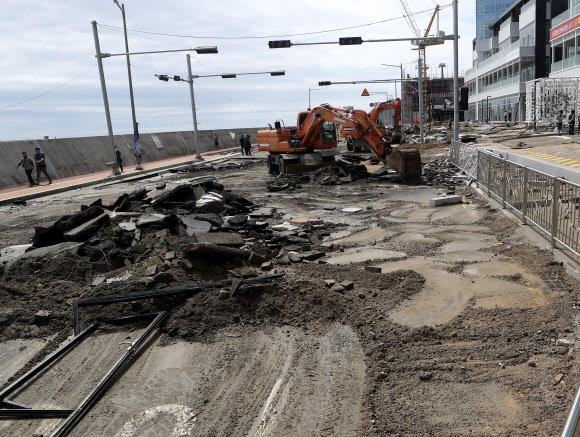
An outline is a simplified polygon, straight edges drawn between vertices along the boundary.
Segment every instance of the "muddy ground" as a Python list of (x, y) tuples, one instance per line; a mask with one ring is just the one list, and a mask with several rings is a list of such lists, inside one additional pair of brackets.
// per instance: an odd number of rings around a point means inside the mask
[[(152, 193), (163, 183), (169, 188), (204, 175), (216, 177), (227, 192), (274, 211), (244, 228), (221, 227), (244, 238), (247, 246), (273, 264), (263, 266), (240, 256), (185, 256), (182, 245), (191, 240), (183, 226), (172, 224), (169, 231), (143, 227), (138, 241), (119, 225), (129, 216), (114, 216), (90, 239), (103, 255), (73, 247), (32, 257), (26, 255), (4, 265), (0, 279), (0, 384), (6, 385), (72, 333), (72, 301), (81, 298), (222, 281), (227, 285), (209, 287), (198, 293), (81, 309), (81, 328), (98, 321), (99, 331), (10, 400), (39, 408), (75, 408), (145, 326), (142, 322), (121, 326), (108, 323), (116, 317), (168, 309), (170, 315), (122, 375), (75, 429), (71, 435), (140, 436), (166, 435), (331, 436), (556, 436), (562, 430), (577, 387), (578, 367), (575, 347), (580, 284), (567, 276), (561, 263), (472, 187), (461, 181), (407, 187), (387, 177), (369, 177), (339, 185), (322, 185), (320, 178), (272, 192), (265, 187), (275, 176), (267, 174), (264, 162), (232, 159), (245, 165), (219, 169), (167, 174), (153, 178), (94, 187), (30, 201), (24, 206), (0, 206), (1, 249), (30, 243), (36, 226), (48, 226), (100, 198), (103, 205), (110, 205), (121, 195), (144, 187)], [(14, 436), (49, 435), (61, 420), (0, 421), (0, 434)], [(217, 299), (233, 280), (274, 273), (284, 273), (282, 278), (255, 285), (245, 283), (228, 299)], [(453, 191), (463, 196), (462, 204), (430, 208), (429, 199)], [(317, 219), (293, 231), (273, 232), (271, 227), (298, 218)], [(423, 160), (430, 163), (444, 148), (423, 149)], [(131, 212), (152, 212), (148, 205), (132, 204)], [(40, 310), (48, 312), (48, 319), (37, 316)]]

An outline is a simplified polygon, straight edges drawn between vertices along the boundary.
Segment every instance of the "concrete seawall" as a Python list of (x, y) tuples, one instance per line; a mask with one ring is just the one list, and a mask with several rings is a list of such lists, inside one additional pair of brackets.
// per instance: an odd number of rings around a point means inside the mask
[[(87, 174), (111, 168), (106, 164), (113, 161), (114, 155), (111, 149), (108, 136), (99, 137), (64, 138), (12, 141), (0, 142), (0, 153), (3, 158), (0, 162), (0, 189), (29, 184), (24, 169), (15, 167), (20, 160), (22, 151), (26, 151), (33, 158), (35, 147), (40, 147), (46, 156), (48, 171), (54, 179)], [(148, 162), (190, 155), (195, 158), (194, 131), (151, 133), (140, 134), (139, 142), (142, 150), (142, 164), (146, 168)], [(220, 142), (219, 149), (238, 147), (240, 134), (249, 134), (251, 142), (256, 143), (256, 131), (264, 128), (242, 128), (238, 129), (211, 130), (198, 131), (199, 152), (216, 150), (214, 146), (214, 133), (218, 134)], [(127, 135), (115, 135), (114, 140), (116, 146), (122, 154), (124, 166), (135, 166), (135, 159), (131, 150), (133, 143), (133, 134)], [(231, 137), (230, 132), (235, 133), (235, 139)], [(36, 179), (36, 170), (32, 174)], [(42, 174), (41, 181), (46, 178)]]

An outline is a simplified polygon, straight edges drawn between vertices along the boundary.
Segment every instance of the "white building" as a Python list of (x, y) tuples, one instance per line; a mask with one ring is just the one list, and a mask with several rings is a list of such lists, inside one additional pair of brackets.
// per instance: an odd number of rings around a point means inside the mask
[(509, 112), (513, 121), (526, 119), (526, 82), (548, 76), (551, 56), (548, 31), (553, 11), (559, 14), (566, 9), (568, 0), (517, 0), (490, 25), (491, 34), (490, 38), (473, 41), (473, 67), (465, 73), (465, 85), (469, 90), (469, 108), (465, 119), (498, 121), (504, 119), (504, 113)]

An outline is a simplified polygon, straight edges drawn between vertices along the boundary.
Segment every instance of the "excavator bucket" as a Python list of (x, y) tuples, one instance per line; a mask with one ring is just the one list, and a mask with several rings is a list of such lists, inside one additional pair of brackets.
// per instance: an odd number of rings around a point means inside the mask
[(387, 164), (399, 174), (403, 182), (407, 184), (416, 184), (420, 183), (422, 169), (420, 153), (418, 149), (394, 149), (387, 157)]

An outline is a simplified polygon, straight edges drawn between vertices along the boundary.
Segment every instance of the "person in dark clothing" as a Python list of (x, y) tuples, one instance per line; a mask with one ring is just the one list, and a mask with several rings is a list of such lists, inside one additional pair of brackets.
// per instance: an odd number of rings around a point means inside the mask
[(115, 151), (117, 163), (121, 172), (123, 172), (123, 158), (122, 160), (121, 152), (116, 148), (115, 147)]
[(252, 155), (251, 151), (251, 147), (250, 136), (248, 135), (245, 136), (245, 141), (244, 146), (246, 153), (247, 156), (251, 156)]
[(568, 116), (569, 131), (569, 135), (574, 135), (575, 121), (576, 121), (575, 110), (571, 110), (570, 114)]
[(245, 135), (241, 133), (239, 141), (240, 143), (242, 155), (245, 155)]
[(214, 136), (214, 145), (216, 149), (216, 151), (219, 147), (219, 138), (217, 133), (215, 133)]
[(32, 177), (32, 172), (34, 168), (34, 162), (29, 156), (28, 158), (27, 152), (23, 151), (22, 153), (22, 157), (16, 168), (18, 168), (21, 164), (24, 169), (27, 177), (29, 181), (29, 187), (33, 187), (34, 186), (39, 184), (35, 182), (34, 181)]
[(34, 159), (35, 163), (37, 172), (37, 186), (40, 181), (40, 176), (42, 172), (48, 178), (49, 184), (52, 184), (52, 177), (48, 174), (47, 169), (46, 159), (45, 155), (41, 151), (39, 147), (35, 147), (35, 152)]

